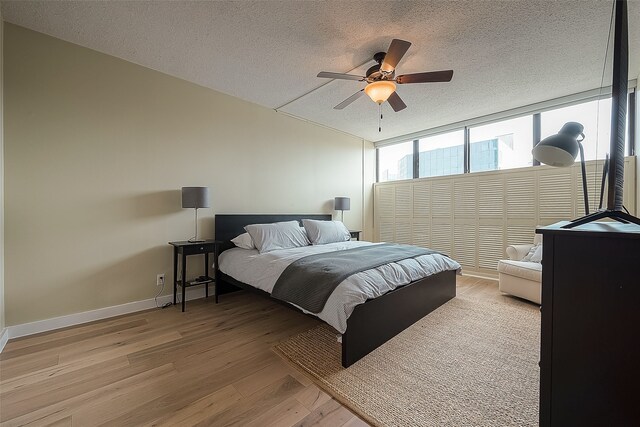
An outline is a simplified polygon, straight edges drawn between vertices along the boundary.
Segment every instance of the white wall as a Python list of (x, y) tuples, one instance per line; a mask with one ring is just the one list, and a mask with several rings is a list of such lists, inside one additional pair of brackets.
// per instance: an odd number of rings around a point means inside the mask
[(200, 230), (203, 237), (213, 237), (213, 213), (332, 213), (334, 196), (350, 196), (352, 209), (344, 215), (349, 228), (363, 228), (371, 235), (371, 191), (373, 180), (372, 145), (360, 139), (308, 123), (166, 75), (14, 25), (5, 24), (5, 71), (6, 275), (5, 286), (7, 326), (151, 298), (155, 292), (156, 273), (165, 272), (169, 278), (172, 270), (172, 252), (167, 242), (189, 238), (193, 231), (193, 211), (180, 208), (180, 186), (210, 186), (212, 195), (212, 209), (200, 211)]

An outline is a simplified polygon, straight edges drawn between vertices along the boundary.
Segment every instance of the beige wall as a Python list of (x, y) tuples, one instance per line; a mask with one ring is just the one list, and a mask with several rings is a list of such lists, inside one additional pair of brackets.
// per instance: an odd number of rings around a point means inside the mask
[(288, 117), (267, 109), (97, 52), (6, 23), (5, 29), (6, 217), (6, 322), (12, 325), (150, 298), (154, 296), (156, 273), (172, 274), (172, 252), (166, 242), (191, 237), (193, 229), (193, 210), (180, 209), (180, 186), (210, 186), (214, 208), (200, 211), (202, 237), (213, 237), (213, 213), (331, 213), (334, 196), (351, 196), (353, 209), (344, 215), (349, 228), (367, 227), (368, 236), (372, 233), (371, 201), (373, 145), (360, 139)]

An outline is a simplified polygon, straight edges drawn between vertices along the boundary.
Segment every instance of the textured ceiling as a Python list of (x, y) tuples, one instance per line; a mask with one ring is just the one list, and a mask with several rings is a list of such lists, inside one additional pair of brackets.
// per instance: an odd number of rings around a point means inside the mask
[[(281, 111), (373, 141), (384, 139), (599, 87), (601, 79), (610, 20), (611, 1), (522, 1), (304, 1), (128, 2), (2, 1), (3, 18), (7, 21), (121, 58), (271, 108), (277, 108), (291, 101)], [(374, 63), (371, 58), (376, 51), (385, 51), (392, 38), (404, 39), (414, 43), (397, 69), (399, 74), (446, 69), (455, 70), (451, 83), (403, 85), (397, 91), (409, 107), (397, 114), (383, 104), (382, 132), (378, 132), (378, 106), (364, 96), (342, 111), (333, 110), (333, 106), (363, 87), (363, 83), (352, 81), (334, 81), (299, 99), (295, 99), (327, 82), (315, 77), (320, 70), (361, 73)], [(630, 46), (630, 78), (636, 78), (640, 72), (640, 2), (632, 1), (629, 5)], [(369, 59), (365, 66), (352, 70)]]

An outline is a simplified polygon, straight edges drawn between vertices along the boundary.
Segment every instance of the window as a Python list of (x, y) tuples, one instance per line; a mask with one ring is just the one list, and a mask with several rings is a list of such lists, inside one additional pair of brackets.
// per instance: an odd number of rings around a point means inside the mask
[[(534, 162), (532, 154), (534, 134), (539, 135), (541, 139), (557, 133), (566, 122), (580, 122), (584, 127), (585, 137), (583, 143), (586, 160), (604, 159), (610, 148), (611, 109), (612, 99), (608, 98), (585, 102), (551, 110), (500, 121), (490, 122), (475, 119), (474, 123), (485, 123), (472, 126), (461, 121), (446, 128), (450, 129), (458, 127), (457, 130), (385, 147), (378, 148), (378, 178), (380, 182), (407, 179), (506, 169), (532, 166)], [(625, 155), (630, 154), (629, 126), (635, 123), (636, 116), (628, 111), (625, 136)], [(635, 101), (636, 91), (630, 92), (629, 99)], [(415, 172), (414, 165), (419, 169)]]
[(424, 138), (419, 140), (419, 177), (429, 177), (464, 173), (464, 129)]
[[(582, 142), (585, 154), (585, 160), (604, 159), (610, 148), (611, 114), (611, 110), (612, 98), (598, 100), (579, 104), (548, 111), (541, 113), (541, 138), (543, 139), (558, 132), (565, 123), (570, 121), (577, 122), (583, 125), (585, 138)], [(627, 118), (627, 130), (625, 140), (628, 148), (628, 115)]]
[(413, 179), (413, 141), (406, 142), (385, 147), (378, 148), (378, 160), (379, 182), (407, 179)]
[(531, 153), (533, 146), (533, 115), (526, 116), (470, 128), (470, 145), (469, 149), (470, 167), (470, 172), (475, 172), (532, 166), (533, 158)]

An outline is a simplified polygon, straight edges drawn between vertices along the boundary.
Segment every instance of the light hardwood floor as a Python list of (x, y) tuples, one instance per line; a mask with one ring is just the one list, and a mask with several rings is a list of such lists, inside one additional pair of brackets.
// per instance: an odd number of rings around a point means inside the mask
[[(223, 296), (217, 306), (211, 299), (188, 302), (185, 314), (176, 307), (146, 311), (10, 341), (0, 356), (0, 422), (2, 426), (25, 425), (85, 426), (100, 425), (127, 426), (147, 425), (329, 426), (355, 427), (368, 425), (271, 352), (271, 346), (284, 338), (313, 327), (319, 322), (270, 300), (244, 291)], [(502, 299), (495, 281), (462, 276), (458, 278), (458, 294), (468, 294), (479, 298)]]

